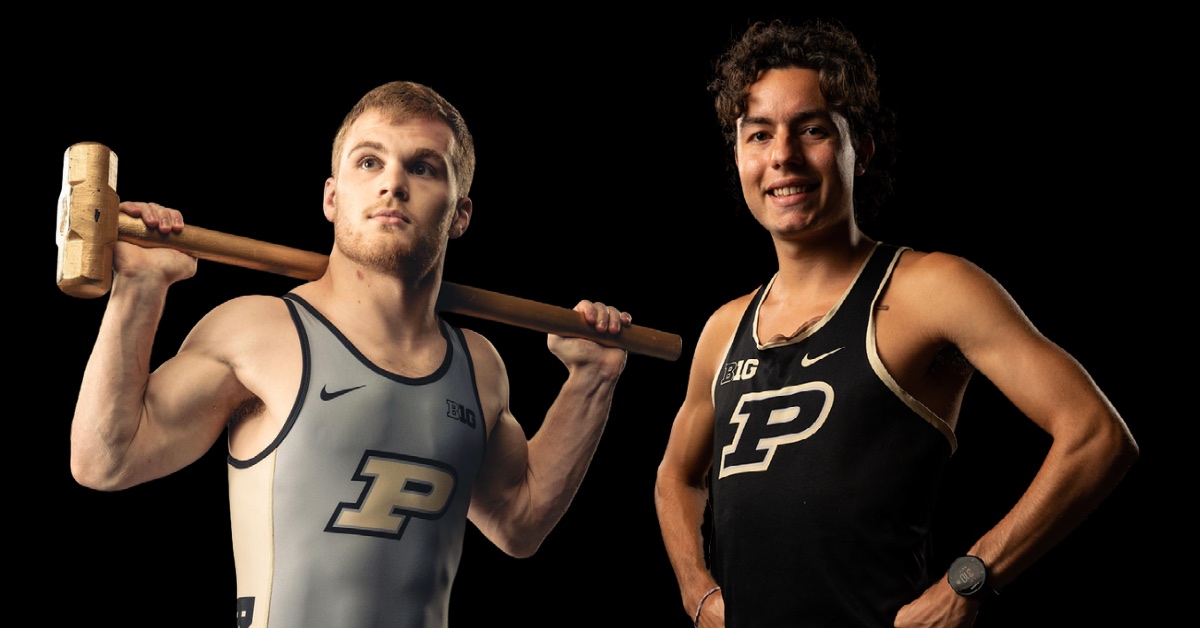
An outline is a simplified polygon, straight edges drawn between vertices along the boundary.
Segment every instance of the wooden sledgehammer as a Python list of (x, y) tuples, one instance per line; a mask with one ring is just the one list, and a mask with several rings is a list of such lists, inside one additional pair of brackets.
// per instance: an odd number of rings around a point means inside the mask
[[(165, 234), (147, 228), (141, 220), (121, 213), (116, 189), (117, 155), (100, 143), (86, 142), (72, 145), (65, 152), (63, 181), (59, 199), (57, 286), (65, 293), (79, 298), (96, 298), (110, 291), (112, 279), (112, 248), (117, 239), (147, 247), (174, 248), (201, 259), (274, 273), (302, 280), (315, 280), (323, 274), (329, 258), (325, 255), (187, 225), (181, 233)], [(673, 361), (679, 357), (683, 345), (680, 336), (634, 325), (615, 335), (600, 335), (574, 310), (443, 281), (436, 309), (558, 335), (587, 338), (608, 346), (622, 348), (630, 352)]]

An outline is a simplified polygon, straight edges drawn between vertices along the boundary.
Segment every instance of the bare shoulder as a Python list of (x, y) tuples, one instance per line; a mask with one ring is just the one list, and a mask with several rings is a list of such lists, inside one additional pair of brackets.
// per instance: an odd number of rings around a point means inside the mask
[(288, 309), (282, 298), (262, 295), (248, 295), (234, 298), (219, 304), (202, 317), (197, 325), (197, 329), (210, 329), (224, 333), (235, 333), (254, 332), (273, 327), (283, 321), (290, 320)]
[(756, 293), (752, 292), (725, 303), (710, 315), (702, 332), (702, 341), (707, 338), (726, 340), (732, 335), (746, 310), (750, 305)]
[(181, 351), (194, 350), (209, 351), (228, 357), (236, 355), (272, 355), (269, 351), (277, 348), (277, 342), (289, 340), (298, 342), (287, 306), (282, 298), (262, 295), (249, 295), (235, 298), (218, 305), (202, 317), (189, 334), (181, 347)]
[[(904, 253), (897, 264), (895, 278), (916, 289), (932, 289), (943, 291), (960, 283), (968, 283), (978, 281), (990, 281), (990, 277), (977, 265), (963, 257), (943, 252), (926, 252), (911, 250)], [(947, 281), (953, 285), (947, 286)]]
[(939, 252), (908, 251), (901, 256), (885, 296), (885, 301), (901, 299), (912, 308), (932, 315), (941, 312), (948, 314), (962, 314), (964, 309), (968, 310), (997, 307), (1009, 308), (1013, 305), (1004, 289), (990, 274), (974, 263), (960, 256)]
[[(1003, 286), (981, 267), (963, 257), (946, 253), (909, 251), (902, 256), (884, 298), (884, 304), (916, 328), (923, 328), (931, 337), (949, 340), (969, 355), (972, 345), (986, 339), (997, 342), (1020, 335), (1035, 334), (1036, 330)], [(913, 314), (916, 318), (908, 317), (905, 313)]]
[(755, 293), (749, 293), (725, 303), (712, 313), (706, 322), (697, 341), (691, 367), (693, 385), (700, 385), (709, 380), (715, 372), (727, 346), (731, 340), (743, 315), (753, 300)]
[(503, 369), (503, 361), (498, 351), (491, 341), (476, 331), (466, 328), (461, 328), (476, 371), (494, 371), (498, 369)]
[[(217, 316), (226, 315), (237, 316), (250, 315), (254, 316), (261, 315), (289, 316), (287, 312), (287, 307), (283, 298), (275, 296), (257, 295), (245, 295), (228, 300), (214, 308), (210, 313)], [(254, 324), (253, 320), (246, 323)]]

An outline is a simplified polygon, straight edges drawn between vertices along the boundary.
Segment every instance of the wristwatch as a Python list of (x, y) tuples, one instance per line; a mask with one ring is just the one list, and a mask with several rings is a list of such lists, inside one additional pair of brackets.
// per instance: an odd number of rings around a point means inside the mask
[(961, 596), (973, 599), (982, 600), (999, 596), (999, 591), (987, 585), (987, 570), (985, 564), (977, 557), (968, 555), (955, 559), (952, 563), (947, 573), (947, 580), (952, 589)]

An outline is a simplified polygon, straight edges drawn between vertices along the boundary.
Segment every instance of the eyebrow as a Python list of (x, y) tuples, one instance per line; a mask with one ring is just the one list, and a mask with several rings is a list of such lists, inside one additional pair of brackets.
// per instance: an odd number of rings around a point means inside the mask
[(356, 151), (364, 149), (369, 149), (379, 151), (383, 151), (384, 147), (380, 142), (364, 140), (350, 147), (346, 150), (346, 154), (348, 155)]
[[(814, 110), (801, 111), (787, 121), (789, 124), (802, 123), (818, 118), (830, 121), (833, 120), (832, 114), (829, 110), (823, 109), (816, 109)], [(775, 124), (775, 121), (771, 118), (763, 116), (744, 116), (738, 120), (738, 128), (750, 125), (761, 126), (767, 126)]]
[(419, 148), (413, 153), (412, 158), (421, 159), (426, 159), (436, 161), (440, 164), (444, 165), (448, 162), (443, 154), (435, 150), (427, 148)]
[[(424, 159), (434, 161), (439, 165), (445, 167), (448, 163), (445, 157), (439, 152), (433, 149), (427, 148), (418, 148), (414, 152), (408, 159)], [(364, 149), (384, 152), (385, 148), (383, 144), (377, 141), (369, 140), (364, 140), (349, 148), (346, 152), (347, 156)]]

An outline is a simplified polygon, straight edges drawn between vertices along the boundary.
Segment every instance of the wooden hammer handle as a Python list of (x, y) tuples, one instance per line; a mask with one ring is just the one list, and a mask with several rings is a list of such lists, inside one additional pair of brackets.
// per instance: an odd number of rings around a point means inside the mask
[(197, 258), (252, 269), (259, 270), (303, 280), (315, 280), (323, 274), (328, 262), (326, 255), (188, 225), (179, 233), (164, 233), (146, 226), (141, 218), (120, 213), (118, 220), (118, 240), (149, 248), (168, 248), (181, 251)]
[[(629, 326), (615, 335), (599, 334), (574, 310), (449, 282), (442, 282), (436, 309), (552, 334), (590, 339), (602, 345), (624, 349), (633, 353), (674, 361), (681, 355), (682, 341), (680, 336), (636, 325)], [(118, 223), (118, 239), (145, 247), (172, 248), (202, 259), (269, 272), (303, 280), (315, 280), (323, 274), (329, 258), (325, 255), (188, 225), (181, 232), (166, 234), (148, 228), (142, 220), (122, 213)]]
[(634, 353), (674, 361), (681, 355), (682, 343), (680, 336), (636, 325), (624, 328), (616, 335), (600, 334), (585, 322), (581, 314), (574, 310), (462, 285), (443, 281), (437, 304), (438, 310), (457, 313), (562, 336), (587, 338), (606, 346), (621, 348)]

